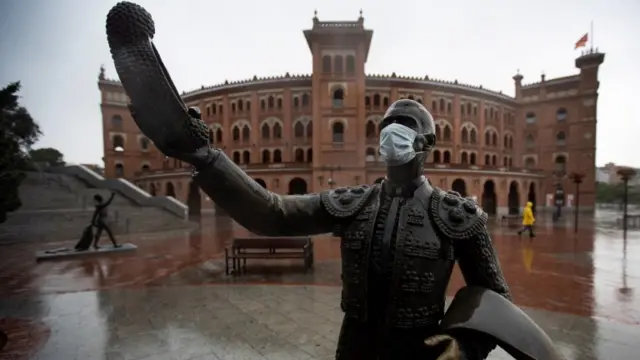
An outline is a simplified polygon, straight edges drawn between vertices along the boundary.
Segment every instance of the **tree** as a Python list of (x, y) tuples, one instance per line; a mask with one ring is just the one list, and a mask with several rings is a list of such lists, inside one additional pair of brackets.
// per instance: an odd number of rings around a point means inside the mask
[(45, 163), (51, 166), (63, 165), (65, 164), (62, 153), (56, 149), (52, 148), (41, 148), (29, 151), (29, 155), (31, 162), (36, 163)]
[(26, 109), (19, 104), (19, 98), (20, 82), (13, 82), (0, 90), (0, 190), (0, 223), (5, 222), (7, 213), (17, 210), (21, 205), (18, 189), (25, 176), (24, 171), (29, 165), (28, 151), (41, 134), (40, 128)]

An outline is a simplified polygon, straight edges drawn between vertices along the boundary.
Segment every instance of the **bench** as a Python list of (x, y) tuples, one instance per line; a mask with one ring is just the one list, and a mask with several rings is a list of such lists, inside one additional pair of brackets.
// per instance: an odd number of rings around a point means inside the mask
[(225, 249), (225, 272), (227, 275), (241, 273), (246, 270), (246, 264), (248, 259), (304, 259), (305, 272), (313, 267), (313, 243), (310, 237), (249, 237), (247, 238), (233, 238), (231, 246)]
[(501, 226), (513, 227), (515, 225), (520, 225), (520, 223), (522, 219), (521, 215), (517, 214), (510, 214), (508, 215), (502, 215), (501, 218)]

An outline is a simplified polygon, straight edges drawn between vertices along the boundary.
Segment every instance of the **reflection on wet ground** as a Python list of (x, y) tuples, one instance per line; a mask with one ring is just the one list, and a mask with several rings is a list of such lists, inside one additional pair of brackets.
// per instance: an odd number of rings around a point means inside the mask
[[(0, 264), (0, 330), (9, 333), (9, 343), (0, 353), (0, 359), (27, 359), (30, 352), (41, 359), (331, 359), (340, 321), (339, 302), (339, 241), (323, 235), (314, 239), (316, 262), (314, 272), (304, 274), (299, 262), (250, 262), (247, 274), (240, 277), (225, 277), (222, 253), (232, 237), (249, 234), (227, 218), (207, 217), (196, 232), (171, 232), (125, 236), (119, 240), (132, 242), (140, 247), (135, 253), (36, 263), (33, 252), (43, 249), (32, 244), (2, 246), (3, 260)], [(491, 233), (516, 303), (521, 306), (549, 332), (569, 359), (633, 359), (640, 349), (634, 340), (640, 337), (640, 302), (636, 293), (640, 282), (640, 232), (630, 232), (625, 242), (620, 231), (599, 226), (597, 222), (582, 219), (577, 235), (573, 231), (573, 218), (555, 225), (543, 222), (537, 227), (537, 237), (531, 241), (524, 235), (520, 240), (514, 229), (492, 226)], [(456, 269), (449, 291), (451, 296), (464, 282)], [(74, 245), (72, 241), (45, 245), (51, 248)], [(491, 358), (508, 359), (506, 354), (496, 351)]]

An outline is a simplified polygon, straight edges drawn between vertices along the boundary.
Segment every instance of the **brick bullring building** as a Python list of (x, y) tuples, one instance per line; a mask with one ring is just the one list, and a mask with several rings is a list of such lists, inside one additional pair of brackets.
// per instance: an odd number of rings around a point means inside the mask
[[(581, 190), (581, 206), (593, 207), (595, 191), (596, 111), (597, 106), (598, 72), (605, 55), (591, 50), (574, 61), (580, 74), (554, 79), (542, 77), (539, 82), (523, 86), (521, 74), (514, 75), (515, 97), (454, 81), (386, 75), (366, 75), (364, 69), (374, 31), (365, 29), (362, 16), (356, 21), (320, 21), (315, 17), (312, 29), (303, 31), (312, 55), (312, 75), (294, 75), (229, 82), (182, 93), (185, 104), (200, 107), (205, 122), (209, 124), (212, 144), (221, 149), (261, 185), (279, 194), (296, 194), (319, 191), (332, 187), (379, 182), (386, 172), (378, 157), (378, 134), (380, 121), (387, 106), (397, 99), (410, 98), (423, 103), (433, 114), (437, 124), (437, 149), (428, 161), (426, 172), (433, 185), (474, 197), (489, 214), (516, 213), (528, 199), (539, 207), (551, 205), (551, 195), (559, 182), (571, 194), (574, 188), (566, 174), (576, 171), (585, 175)], [(98, 82), (102, 97), (105, 174), (109, 177), (122, 177), (130, 180), (151, 194), (172, 196), (188, 204), (193, 215), (216, 206), (191, 182), (190, 170), (179, 161), (164, 158), (140, 132), (127, 110), (127, 98), (119, 81), (107, 79), (102, 70)], [(572, 195), (568, 195), (567, 204), (571, 205)]]

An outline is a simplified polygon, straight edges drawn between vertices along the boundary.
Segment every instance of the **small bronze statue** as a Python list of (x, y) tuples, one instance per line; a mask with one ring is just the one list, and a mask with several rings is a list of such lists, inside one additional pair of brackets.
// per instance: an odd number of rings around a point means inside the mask
[(103, 198), (100, 194), (96, 194), (94, 197), (95, 210), (92, 219), (91, 223), (96, 229), (93, 245), (94, 249), (99, 249), (98, 243), (101, 237), (103, 231), (107, 231), (106, 232), (114, 247), (121, 247), (116, 241), (112, 231), (107, 223), (108, 214), (107, 209), (115, 197), (115, 193), (112, 192), (108, 200), (104, 202)]
[[(389, 107), (381, 124), (380, 151), (387, 164), (387, 177), (381, 184), (333, 189), (314, 194), (282, 196), (269, 191), (257, 183), (227, 157), (223, 151), (209, 146), (208, 133), (197, 109), (187, 109), (182, 102), (152, 42), (154, 23), (149, 14), (138, 5), (124, 2), (115, 6), (107, 17), (107, 36), (116, 68), (123, 85), (132, 102), (130, 108), (134, 119), (143, 133), (166, 155), (192, 164), (194, 180), (210, 198), (240, 224), (254, 233), (269, 236), (296, 236), (332, 233), (341, 238), (343, 288), (341, 306), (345, 314), (338, 342), (336, 360), (374, 360), (485, 359), (498, 343), (517, 359), (560, 360), (550, 339), (525, 314), (509, 301), (510, 295), (486, 227), (487, 215), (471, 200), (431, 186), (423, 174), (425, 161), (436, 144), (434, 119), (422, 105), (412, 100), (398, 100)], [(456, 260), (469, 286), (458, 292), (449, 310), (445, 313), (446, 291)]]

